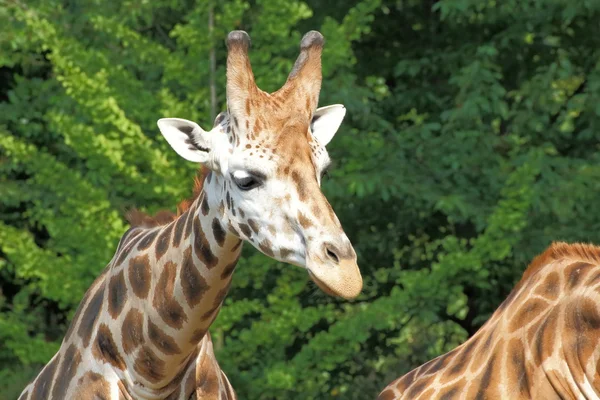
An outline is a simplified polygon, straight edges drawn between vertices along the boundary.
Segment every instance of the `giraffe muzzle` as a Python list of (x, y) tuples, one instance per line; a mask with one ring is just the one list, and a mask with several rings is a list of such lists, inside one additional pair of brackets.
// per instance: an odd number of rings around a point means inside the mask
[(330, 243), (325, 243), (322, 247), (322, 256), (308, 261), (307, 268), (310, 277), (321, 290), (327, 294), (336, 297), (341, 297), (345, 299), (354, 299), (360, 294), (363, 284), (362, 277), (357, 262), (356, 256), (353, 250), (344, 252), (340, 251), (338, 247)]

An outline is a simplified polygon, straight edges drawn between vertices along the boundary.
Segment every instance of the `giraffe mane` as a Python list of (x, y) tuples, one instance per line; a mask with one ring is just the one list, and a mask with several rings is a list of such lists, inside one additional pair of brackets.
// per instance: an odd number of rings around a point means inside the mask
[(554, 242), (542, 253), (535, 257), (523, 274), (521, 279), (515, 288), (515, 291), (529, 278), (545, 266), (559, 260), (577, 260), (596, 264), (600, 264), (600, 247), (591, 244), (579, 243), (570, 244), (565, 242)]
[(127, 212), (125, 217), (132, 227), (139, 227), (148, 228), (166, 225), (175, 220), (189, 209), (193, 203), (200, 195), (202, 191), (205, 178), (210, 171), (206, 168), (202, 167), (194, 178), (194, 185), (192, 197), (181, 201), (177, 206), (177, 212), (175, 213), (169, 210), (160, 210), (153, 215), (148, 214), (136, 208), (134, 208)]

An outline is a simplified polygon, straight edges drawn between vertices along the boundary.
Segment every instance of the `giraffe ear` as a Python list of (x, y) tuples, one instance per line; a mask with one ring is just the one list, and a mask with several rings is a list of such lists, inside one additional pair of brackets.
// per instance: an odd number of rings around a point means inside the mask
[(202, 129), (199, 125), (194, 122), (188, 120), (176, 118), (164, 118), (156, 121), (160, 131), (170, 145), (180, 156), (189, 161), (200, 163), (206, 163), (209, 159), (209, 153), (211, 149), (208, 133)]
[(336, 133), (342, 122), (346, 113), (346, 109), (342, 104), (337, 104), (324, 107), (318, 108), (313, 115), (311, 123), (311, 130), (314, 137), (324, 146), (328, 144)]

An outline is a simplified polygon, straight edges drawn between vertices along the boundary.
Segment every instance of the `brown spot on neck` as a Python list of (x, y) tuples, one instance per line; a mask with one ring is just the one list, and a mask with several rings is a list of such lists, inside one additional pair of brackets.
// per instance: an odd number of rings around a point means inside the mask
[(156, 285), (153, 300), (153, 305), (165, 323), (175, 329), (180, 329), (187, 320), (187, 316), (179, 303), (174, 297), (174, 290), (176, 279), (177, 265), (172, 262), (166, 262), (162, 272)]
[(94, 282), (90, 288), (86, 292), (78, 307), (76, 312), (74, 316), (66, 333), (64, 340), (65, 343), (69, 342), (75, 327), (82, 317), (84, 309), (88, 306), (89, 301), (93, 294), (97, 293), (99, 285), (103, 284), (106, 277), (110, 269), (108, 268), (103, 271), (103, 272)]
[(122, 329), (122, 347), (126, 354), (131, 354), (137, 347), (143, 343), (143, 317), (140, 311), (136, 309), (131, 309), (127, 314), (123, 322)]
[(154, 353), (151, 348), (147, 346), (142, 346), (139, 351), (134, 366), (134, 370), (141, 376), (151, 383), (157, 383), (165, 378), (165, 362)]
[(212, 269), (217, 265), (219, 260), (212, 251), (212, 250), (204, 232), (201, 227), (201, 223), (199, 219), (195, 219), (193, 228), (194, 230), (194, 246), (195, 254), (199, 259), (208, 269)]
[(116, 261), (113, 265), (117, 266), (121, 265), (130, 254), (131, 249), (134, 247), (143, 235), (141, 234), (147, 232), (143, 229), (137, 228), (130, 228), (122, 237), (117, 250), (114, 254), (118, 254)]
[(236, 260), (227, 265), (223, 270), (220, 277), (222, 278), (220, 279), (229, 279), (233, 273), (237, 264), (238, 260), (236, 257)]
[(159, 231), (157, 229), (153, 229), (145, 234), (139, 242), (137, 247), (138, 251), (143, 251), (147, 249), (151, 246), (155, 239)]
[(212, 223), (212, 227), (213, 235), (218, 245), (221, 247), (223, 246), (225, 241), (226, 235), (226, 233), (221, 223), (218, 218), (214, 218)]
[(167, 355), (173, 355), (181, 353), (181, 351), (179, 347), (173, 338), (160, 329), (158, 325), (152, 322), (152, 320), (148, 319), (148, 336), (151, 342), (161, 351)]
[(79, 379), (76, 385), (76, 390), (73, 396), (74, 399), (83, 400), (107, 400), (111, 398), (110, 385), (104, 378), (103, 376), (95, 372), (88, 371)]
[(189, 210), (183, 214), (179, 216), (175, 224), (175, 226), (173, 236), (172, 246), (176, 248), (179, 247), (182, 237), (186, 222), (190, 212), (189, 213)]
[(109, 313), (113, 319), (116, 319), (120, 314), (124, 306), (127, 299), (127, 288), (125, 282), (123, 269), (110, 279), (108, 287), (108, 309)]
[(168, 250), (171, 238), (171, 234), (175, 223), (170, 223), (169, 225), (165, 226), (162, 230), (159, 235), (156, 243), (155, 250), (156, 260), (158, 261)]
[(36, 379), (31, 398), (34, 399), (45, 399), (49, 398), (50, 391), (51, 387), (54, 382), (54, 378), (58, 365), (60, 361), (60, 355), (58, 355), (53, 358), (51, 362), (46, 365), (43, 370), (40, 374)]
[(94, 330), (96, 322), (101, 310), (104, 298), (104, 286), (102, 284), (90, 299), (80, 319), (79, 323), (78, 334), (81, 338), (83, 347), (88, 347), (92, 334)]
[(112, 333), (106, 324), (102, 323), (99, 327), (97, 332), (95, 341), (92, 349), (92, 353), (97, 360), (101, 361), (105, 361), (109, 363), (114, 367), (121, 370), (126, 370), (126, 365), (113, 339)]
[(65, 398), (68, 387), (75, 375), (82, 360), (80, 351), (72, 343), (64, 353), (62, 364), (56, 375), (56, 381), (53, 388), (52, 395), (54, 399)]
[(151, 269), (148, 256), (149, 255), (145, 254), (131, 259), (129, 263), (128, 272), (129, 281), (133, 291), (136, 296), (144, 300), (148, 295), (150, 289), (151, 279)]
[(183, 293), (189, 306), (192, 308), (198, 305), (209, 288), (207, 283), (194, 264), (192, 257), (191, 248), (189, 248), (184, 251), (182, 268), (181, 269), (181, 278), (180, 282), (182, 287)]

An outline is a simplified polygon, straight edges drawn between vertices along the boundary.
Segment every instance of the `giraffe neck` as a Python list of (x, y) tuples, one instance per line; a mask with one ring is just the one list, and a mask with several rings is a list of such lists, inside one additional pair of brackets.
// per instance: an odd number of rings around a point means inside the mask
[(230, 285), (233, 272), (241, 251), (241, 240), (226, 230), (219, 207), (210, 204), (215, 196), (211, 196), (210, 178), (206, 180), (207, 186), (187, 211), (168, 225), (147, 229), (133, 238), (130, 243), (122, 246), (121, 252), (128, 252), (122, 263), (123, 267), (116, 266), (108, 281), (109, 313), (111, 313), (111, 285), (114, 280), (128, 280), (132, 292), (118, 314), (123, 315), (122, 342), (125, 362), (132, 387), (139, 388), (139, 383), (151, 390), (157, 390), (177, 384), (178, 377), (197, 353), (197, 348), (217, 315)]

